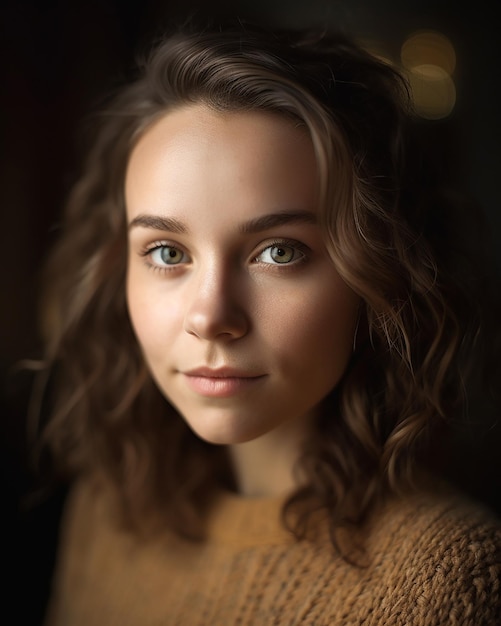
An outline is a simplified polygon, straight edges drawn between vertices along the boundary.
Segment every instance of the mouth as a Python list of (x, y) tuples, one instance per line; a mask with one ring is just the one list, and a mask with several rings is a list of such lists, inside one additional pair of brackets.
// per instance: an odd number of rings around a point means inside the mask
[(221, 398), (230, 397), (249, 390), (253, 387), (261, 382), (267, 375), (256, 374), (241, 370), (230, 368), (220, 368), (214, 369), (203, 367), (181, 372), (186, 382), (191, 390), (200, 395), (208, 397)]

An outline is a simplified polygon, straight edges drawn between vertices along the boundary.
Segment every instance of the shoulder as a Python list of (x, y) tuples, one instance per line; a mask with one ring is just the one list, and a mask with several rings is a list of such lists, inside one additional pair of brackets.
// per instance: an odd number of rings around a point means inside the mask
[(458, 547), (458, 542), (463, 545), (470, 540), (483, 539), (488, 543), (499, 539), (501, 528), (501, 520), (492, 512), (484, 506), (453, 490), (440, 489), (422, 491), (399, 498), (390, 498), (371, 525), (371, 530), (380, 540), (389, 539), (388, 534), (398, 534), (401, 538), (408, 537), (410, 546), (423, 541), (431, 542), (436, 549), (447, 544), (453, 547)]
[[(428, 615), (430, 619), (425, 624), (457, 624), (479, 626), (501, 623), (501, 521), (492, 513), (479, 504), (471, 501), (457, 493), (428, 491), (389, 501), (372, 525), (368, 541), (368, 551), (372, 558), (374, 571), (378, 571), (386, 588), (401, 599), (415, 615), (414, 619)], [(410, 608), (408, 602), (411, 598), (414, 605)]]

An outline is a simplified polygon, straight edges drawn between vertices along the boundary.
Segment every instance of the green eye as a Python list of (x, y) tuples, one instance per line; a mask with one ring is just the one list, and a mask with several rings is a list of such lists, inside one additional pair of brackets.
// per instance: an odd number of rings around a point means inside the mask
[(299, 261), (306, 255), (297, 247), (289, 245), (276, 243), (267, 247), (256, 257), (256, 261), (261, 263), (277, 265), (282, 263), (283, 265)]
[(275, 262), (280, 263), (288, 263), (294, 259), (294, 253), (295, 253), (294, 249), (288, 246), (274, 246), (270, 248), (270, 256)]
[(160, 249), (160, 256), (162, 261), (167, 264), (175, 264), (180, 263), (183, 257), (183, 253), (179, 250), (175, 248), (165, 246)]
[(176, 265), (187, 261), (187, 255), (181, 250), (172, 246), (163, 245), (153, 249), (150, 253), (151, 261), (156, 265), (160, 267), (168, 265)]

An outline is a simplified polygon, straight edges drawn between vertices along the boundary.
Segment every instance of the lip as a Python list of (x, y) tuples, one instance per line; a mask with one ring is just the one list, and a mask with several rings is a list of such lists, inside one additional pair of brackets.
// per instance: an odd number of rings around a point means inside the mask
[(251, 372), (235, 368), (225, 367), (216, 368), (201, 367), (181, 372), (187, 376), (214, 378), (253, 378), (260, 377), (260, 374), (255, 374)]
[(208, 397), (221, 398), (230, 397), (248, 390), (264, 379), (265, 375), (251, 373), (246, 371), (226, 367), (213, 369), (205, 367), (201, 367), (186, 371), (181, 372), (191, 390), (200, 395)]

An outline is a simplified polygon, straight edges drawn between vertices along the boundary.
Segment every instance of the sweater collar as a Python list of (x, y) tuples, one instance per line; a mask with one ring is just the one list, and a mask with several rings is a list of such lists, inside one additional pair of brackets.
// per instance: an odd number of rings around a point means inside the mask
[(222, 543), (245, 546), (293, 543), (294, 537), (291, 532), (285, 529), (281, 520), (281, 513), (286, 497), (252, 497), (244, 496), (228, 491), (220, 490), (216, 495), (209, 513), (207, 523), (207, 539)]

